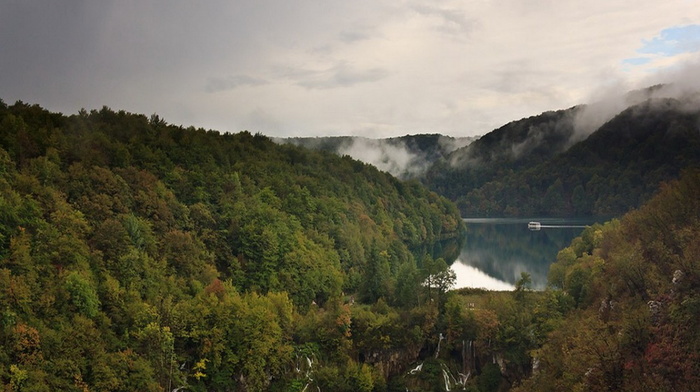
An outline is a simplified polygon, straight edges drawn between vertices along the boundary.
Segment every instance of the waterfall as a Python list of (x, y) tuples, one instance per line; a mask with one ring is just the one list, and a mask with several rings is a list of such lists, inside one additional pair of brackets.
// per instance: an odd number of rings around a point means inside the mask
[(450, 371), (444, 363), (440, 365), (442, 365), (442, 379), (445, 383), (445, 390), (448, 391), (450, 390), (450, 386), (453, 384), (451, 381), (457, 382), (450, 372)]
[(444, 338), (443, 334), (441, 332), (439, 335), (439, 340), (435, 355), (436, 360), (437, 359), (440, 351), (440, 348), (441, 342)]
[(474, 345), (472, 340), (468, 341), (462, 340), (462, 373), (466, 375), (467, 379), (476, 369), (476, 354)]
[(413, 369), (408, 372), (408, 374), (413, 375), (421, 371), (423, 366), (423, 363), (421, 363), (418, 365)]
[(445, 385), (445, 389), (446, 391), (450, 391), (450, 384), (449, 375), (447, 370), (443, 368), (443, 377)]
[(301, 392), (305, 392), (307, 389), (314, 381), (312, 378), (314, 360), (308, 356), (304, 356), (305, 361), (301, 360), (301, 358), (298, 354), (296, 357), (295, 371), (298, 373), (304, 372), (304, 377), (306, 378), (307, 382), (305, 386)]
[(534, 357), (533, 359), (532, 366), (532, 372), (533, 374), (537, 374), (539, 371), (540, 364), (540, 360), (538, 357)]
[(458, 388), (463, 389), (468, 381), (469, 375), (465, 375), (461, 373), (458, 373), (459, 377), (459, 380), (456, 379), (447, 366), (443, 363), (441, 363), (442, 373), (446, 391), (450, 391), (454, 388)]

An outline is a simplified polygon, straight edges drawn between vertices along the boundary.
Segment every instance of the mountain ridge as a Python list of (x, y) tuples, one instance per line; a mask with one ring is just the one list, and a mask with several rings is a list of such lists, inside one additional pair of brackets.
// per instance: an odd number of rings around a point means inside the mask
[[(456, 202), (464, 216), (530, 216), (619, 215), (647, 200), (661, 182), (676, 178), (683, 168), (700, 165), (698, 121), (700, 114), (700, 105), (681, 99), (652, 97), (624, 109), (580, 141), (569, 143), (576, 135), (574, 119), (587, 109), (582, 106), (543, 114), (512, 122), (486, 135), (464, 148), (453, 152), (447, 159), (436, 162), (421, 180), (432, 189)], [(526, 145), (529, 155), (514, 154), (516, 147)]]

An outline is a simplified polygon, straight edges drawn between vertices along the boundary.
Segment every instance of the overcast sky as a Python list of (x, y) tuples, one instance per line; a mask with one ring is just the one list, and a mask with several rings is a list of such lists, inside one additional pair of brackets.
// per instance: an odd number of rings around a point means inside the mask
[(105, 106), (148, 115), (156, 113), (170, 123), (234, 132), (245, 130), (276, 136), (354, 135), (384, 137), (418, 133), (441, 133), (456, 136), (481, 135), (512, 120), (590, 101), (603, 91), (622, 90), (661, 80), (675, 68), (696, 66), (700, 47), (700, 5), (697, 0), (477, 0), (446, 1), (354, 0), (240, 0), (218, 1), (172, 0), (0, 0), (0, 97), (7, 103), (21, 100), (68, 114)]

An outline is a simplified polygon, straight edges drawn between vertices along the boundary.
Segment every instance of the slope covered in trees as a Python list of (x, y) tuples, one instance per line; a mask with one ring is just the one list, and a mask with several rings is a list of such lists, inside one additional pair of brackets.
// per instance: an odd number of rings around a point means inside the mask
[[(344, 157), (275, 144), (262, 135), (220, 133), (169, 125), (160, 118), (102, 109), (66, 116), (19, 102), (9, 106), (0, 101), (0, 381), (7, 390), (50, 390), (155, 391), (185, 387), (189, 390), (301, 390), (313, 381), (324, 390), (371, 390), (415, 360), (435, 329), (436, 315), (451, 278), (444, 261), (414, 256), (410, 250), (425, 243), (458, 236), (463, 228), (455, 206), (415, 182), (401, 182), (367, 164)], [(426, 278), (437, 283), (426, 287)]]
[(435, 162), (446, 157), (452, 152), (472, 142), (476, 138), (470, 137), (462, 137), (456, 138), (438, 134), (417, 134), (383, 139), (375, 139), (353, 136), (303, 138), (305, 137), (287, 138), (278, 138), (273, 140), (282, 143), (288, 143), (316, 150), (327, 151), (341, 155), (348, 155), (355, 159), (368, 163), (401, 179), (413, 179), (423, 176), (426, 170)]
[(698, 317), (700, 310), (700, 170), (686, 171), (680, 180), (664, 186), (657, 196), (638, 210), (589, 232), (560, 252), (557, 261), (550, 270), (550, 283), (568, 294), (576, 302), (576, 308), (568, 313), (559, 326), (550, 333), (544, 345), (531, 353), (537, 361), (536, 371), (518, 390), (535, 391), (587, 390), (592, 391), (688, 391), (697, 389), (700, 382), (700, 324)]
[(434, 190), (451, 199), (456, 200), (474, 190), (479, 188), (492, 181), (497, 180), (521, 169), (535, 166), (566, 150), (574, 133), (573, 121), (577, 108), (545, 113), (509, 123), (483, 136), (467, 146), (455, 151), (443, 160), (436, 161), (423, 180)]
[(667, 99), (650, 99), (622, 111), (585, 139), (577, 142), (573, 121), (583, 107), (548, 113), (511, 123), (484, 136), (464, 149), (455, 151), (449, 158), (434, 165), (423, 180), (432, 189), (457, 202), (463, 216), (603, 216), (620, 215), (648, 200), (661, 182), (676, 178), (683, 168), (700, 165), (700, 133), (698, 129), (700, 110), (696, 104), (689, 105), (687, 101)]
[(700, 378), (700, 274), (700, 169), (684, 171), (680, 180), (664, 185), (658, 194), (640, 208), (603, 225), (596, 224), (589, 227), (567, 247), (560, 251), (549, 272), (549, 287), (541, 292), (530, 292), (528, 275), (523, 275), (513, 292), (483, 292), (467, 289), (449, 293), (442, 315), (444, 336), (441, 354), (424, 361), (424, 369), (451, 369), (451, 373), (445, 373), (445, 385), (430, 390), (503, 391), (696, 391)]

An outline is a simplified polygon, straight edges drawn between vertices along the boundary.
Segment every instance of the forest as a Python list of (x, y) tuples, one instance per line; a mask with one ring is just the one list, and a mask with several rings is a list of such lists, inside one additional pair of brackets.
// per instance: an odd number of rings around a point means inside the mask
[(465, 228), (455, 205), (415, 181), (400, 181), (362, 162), (324, 152), (277, 144), (259, 134), (228, 134), (167, 124), (165, 119), (103, 108), (67, 116), (21, 102), (10, 105), (0, 101), (0, 383), (5, 391), (473, 391), (688, 391), (698, 384), (700, 339), (697, 315), (700, 311), (700, 169), (685, 169), (679, 179), (666, 182), (643, 206), (607, 223), (591, 225), (556, 257), (546, 290), (532, 291), (530, 276), (525, 272), (512, 291), (450, 290), (455, 279), (445, 260), (425, 252), (426, 246), (461, 237)]
[[(298, 362), (314, 361), (314, 381), (335, 390), (365, 390), (414, 358), (431, 335), (437, 307), (450, 279), (446, 263), (414, 251), (432, 242), (459, 237), (464, 228), (455, 205), (415, 182), (401, 182), (367, 164), (344, 157), (275, 144), (261, 134), (228, 134), (170, 125), (156, 115), (150, 117), (103, 108), (70, 116), (49, 112), (38, 106), (18, 102), (12, 105), (0, 104), (0, 307), (0, 379), (7, 390), (102, 390), (106, 391), (215, 390), (302, 390), (311, 378)], [(392, 329), (392, 341), (372, 332), (385, 326)], [(402, 354), (400, 360), (379, 357), (390, 349)], [(426, 288), (421, 283), (428, 278), (437, 283)]]
[(544, 344), (531, 352), (533, 359), (532, 376), (515, 391), (694, 391), (700, 383), (700, 324), (697, 316), (700, 312), (700, 173), (697, 168), (683, 172), (680, 180), (665, 184), (649, 202), (618, 220), (613, 220), (600, 227), (591, 228), (559, 254), (549, 273), (550, 284), (553, 290), (562, 290), (576, 304), (549, 334)]
[(670, 98), (650, 98), (628, 108), (615, 116), (587, 137), (577, 134), (575, 120), (587, 108), (583, 106), (543, 114), (512, 122), (485, 135), (468, 146), (456, 151), (433, 165), (422, 180), (431, 189), (455, 201), (464, 217), (599, 216), (619, 216), (649, 200), (661, 183), (676, 178), (685, 167), (700, 165), (700, 135), (697, 131), (700, 114), (697, 105), (689, 105), (687, 101)]

